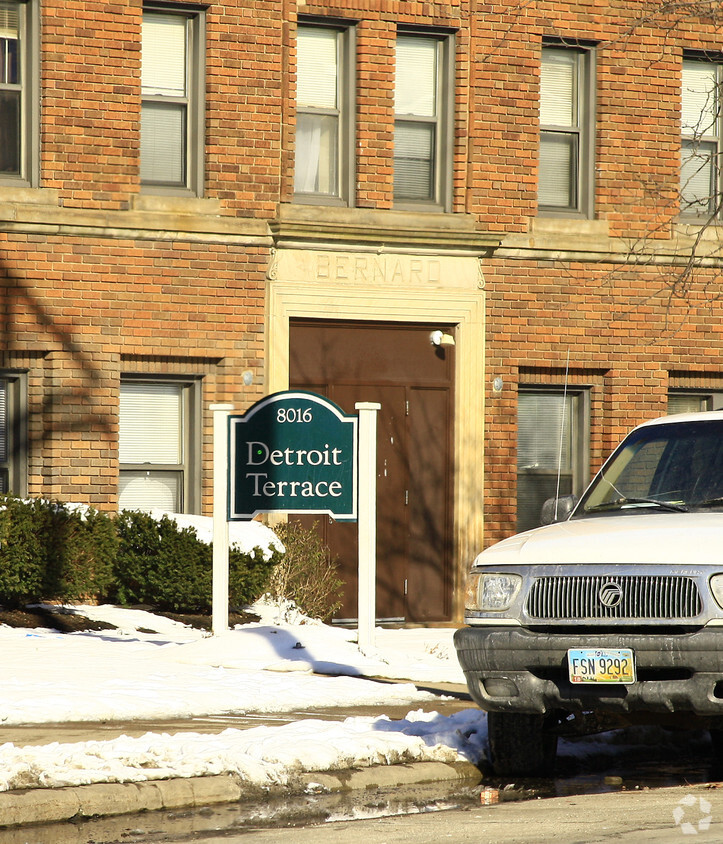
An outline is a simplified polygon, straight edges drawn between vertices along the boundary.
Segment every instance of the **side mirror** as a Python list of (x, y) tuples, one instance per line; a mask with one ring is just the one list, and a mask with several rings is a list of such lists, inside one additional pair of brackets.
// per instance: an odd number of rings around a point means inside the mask
[(541, 512), (541, 516), (540, 520), (542, 525), (546, 525), (567, 520), (578, 502), (577, 496), (571, 494), (555, 498), (547, 499), (544, 503)]

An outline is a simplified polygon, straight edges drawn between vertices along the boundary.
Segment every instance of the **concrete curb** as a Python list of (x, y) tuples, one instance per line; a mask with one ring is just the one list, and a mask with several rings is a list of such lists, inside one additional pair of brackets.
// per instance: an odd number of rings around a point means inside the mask
[[(256, 797), (270, 790), (250, 785), (234, 775), (213, 776), (149, 781), (137, 783), (110, 783), (58, 788), (33, 789), (0, 793), (0, 826), (7, 827), (67, 821), (73, 818), (106, 817), (165, 809), (197, 808), (223, 803), (231, 803)], [(422, 762), (410, 764), (382, 766), (333, 772), (322, 772), (299, 775), (286, 787), (273, 786), (271, 792), (303, 793), (307, 791), (330, 792), (358, 790), (451, 781), (479, 783), (482, 777), (479, 769), (471, 763)]]

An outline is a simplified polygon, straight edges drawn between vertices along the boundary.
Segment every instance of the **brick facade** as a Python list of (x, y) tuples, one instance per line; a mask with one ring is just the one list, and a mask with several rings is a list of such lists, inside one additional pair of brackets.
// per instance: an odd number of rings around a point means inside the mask
[[(153, 190), (140, 184), (141, 2), (46, 2), (39, 9), (39, 68), (38, 165), (26, 180), (0, 176), (0, 269), (4, 278), (1, 371), (27, 375), (27, 492), (115, 508), (118, 482), (118, 401), (121, 375), (180, 376), (203, 379), (201, 486), (203, 513), (211, 508), (211, 402), (231, 402), (240, 410), (283, 383), (289, 318), (334, 315), (341, 319), (381, 319), (389, 296), (388, 320), (436, 323), (435, 308), (418, 303), (460, 295), (459, 314), (469, 314), (478, 301), (485, 314), (483, 376), (467, 384), (479, 361), (458, 372), (457, 389), (484, 401), (484, 534), (472, 525), (480, 508), (482, 452), (473, 442), (483, 418), (456, 420), (457, 464), (474, 461), (480, 488), (456, 486), (456, 593), (471, 550), (515, 531), (518, 387), (583, 387), (589, 398), (589, 475), (630, 425), (665, 412), (669, 390), (723, 390), (723, 350), (717, 226), (706, 230), (707, 269), (684, 273), (696, 230), (678, 222), (681, 74), (684, 51), (720, 57), (721, 33), (716, 19), (674, 19), (642, 2), (451, 2), (235, 0), (208, 7), (205, 16), (205, 127), (202, 195)], [(355, 27), (354, 197), (349, 208), (294, 202), (296, 27), (299, 14), (305, 21), (330, 20)], [(454, 34), (454, 139), (451, 159), (452, 213), (404, 213), (394, 208), (394, 46), (399, 26)], [(539, 214), (537, 207), (541, 48), (546, 39), (594, 47), (594, 215)], [(366, 286), (363, 276), (339, 284), (352, 298), (336, 303), (323, 279), (278, 277), (275, 264), (289, 249), (298, 268), (318, 249), (353, 256), (386, 253), (479, 262), (480, 280), (404, 278)]]

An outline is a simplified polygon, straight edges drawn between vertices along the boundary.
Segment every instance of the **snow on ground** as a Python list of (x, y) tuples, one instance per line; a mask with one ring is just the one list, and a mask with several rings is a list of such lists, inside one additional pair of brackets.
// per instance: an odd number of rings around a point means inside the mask
[[(13, 725), (171, 718), (226, 714), (271, 713), (319, 707), (378, 705), (409, 705), (409, 714), (403, 722), (365, 716), (337, 721), (306, 719), (280, 727), (259, 727), (248, 730), (228, 729), (218, 735), (149, 733), (139, 738), (20, 747), (10, 742), (0, 746), (0, 790), (104, 782), (121, 782), (233, 772), (256, 784), (284, 783), (293, 773), (399, 762), (480, 758), (485, 735), (484, 716), (475, 709), (448, 718), (414, 708), (435, 696), (417, 689), (414, 683), (465, 682), (455, 656), (451, 628), (397, 630), (377, 629), (375, 650), (362, 654), (356, 644), (356, 631), (334, 627), (301, 616), (292, 606), (260, 602), (249, 609), (262, 619), (215, 636), (147, 612), (110, 606), (78, 606), (65, 609), (116, 625), (118, 629), (67, 634), (49, 630), (0, 627), (0, 651), (3, 655), (4, 680), (0, 689), (0, 722), (5, 727)], [(401, 682), (375, 682), (367, 677), (387, 678)]]
[[(413, 684), (465, 683), (455, 654), (451, 628), (376, 629), (374, 649), (362, 653), (356, 643), (356, 631), (323, 624), (303, 617), (293, 606), (261, 602), (249, 608), (262, 619), (215, 637), (149, 612), (109, 606), (78, 606), (65, 609), (116, 625), (116, 630), (63, 634), (52, 630), (0, 628), (3, 679), (0, 689), (0, 724), (7, 729), (14, 725), (164, 719), (227, 714), (274, 713), (339, 706), (398, 705), (410, 707), (404, 720), (358, 716), (337, 721), (305, 719), (281, 726), (225, 730), (217, 735), (184, 732), (172, 735), (152, 731), (138, 738), (124, 736), (111, 740), (20, 747), (10, 741), (0, 746), (0, 790), (234, 773), (256, 785), (283, 784), (298, 773), (417, 761), (481, 760), (486, 750), (486, 716), (474, 707), (447, 717), (418, 707), (436, 698)], [(616, 754), (628, 748), (613, 735), (561, 745), (565, 755)], [(251, 536), (238, 535), (232, 541), (257, 543), (265, 528)], [(653, 739), (664, 754), (659, 736)], [(372, 677), (398, 682), (377, 682)], [(638, 743), (650, 741), (644, 734)]]

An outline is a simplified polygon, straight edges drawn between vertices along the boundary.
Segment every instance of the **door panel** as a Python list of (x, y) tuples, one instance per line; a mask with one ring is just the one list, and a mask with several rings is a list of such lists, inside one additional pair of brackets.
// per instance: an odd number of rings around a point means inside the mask
[(409, 462), (410, 470), (409, 515), (410, 555), (414, 573), (408, 584), (408, 615), (418, 621), (435, 620), (448, 617), (451, 612), (449, 584), (451, 576), (452, 553), (451, 540), (452, 493), (451, 488), (451, 448), (450, 425), (447, 391), (439, 389), (411, 388), (409, 403)]

